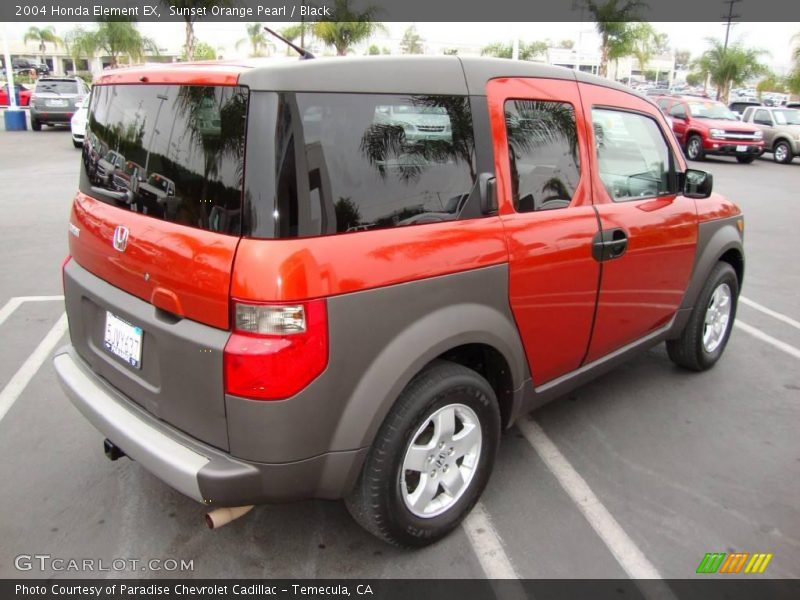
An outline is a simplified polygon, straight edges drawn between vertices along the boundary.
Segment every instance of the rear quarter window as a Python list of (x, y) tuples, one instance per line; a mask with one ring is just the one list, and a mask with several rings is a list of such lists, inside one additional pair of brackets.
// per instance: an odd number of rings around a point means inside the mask
[(235, 235), (240, 235), (245, 142), (245, 125), (248, 97), (247, 91), (240, 87), (157, 85), (95, 86), (92, 93), (82, 159), (80, 191), (117, 207), (186, 226)]
[(475, 182), (475, 146), (469, 100), (466, 96), (321, 93), (264, 93), (257, 93), (259, 108), (250, 110), (263, 115), (265, 125), (261, 142), (248, 148), (248, 172), (259, 173), (260, 183), (247, 197), (251, 222), (250, 233), (255, 237), (290, 238), (349, 233), (454, 220), (459, 217)]

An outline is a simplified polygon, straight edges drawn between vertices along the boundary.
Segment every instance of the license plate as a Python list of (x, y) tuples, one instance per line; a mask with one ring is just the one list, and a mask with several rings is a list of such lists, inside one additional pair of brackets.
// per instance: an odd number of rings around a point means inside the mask
[(46, 102), (47, 106), (58, 107), (64, 107), (68, 105), (68, 104), (67, 100), (63, 99), (51, 99)]
[(748, 148), (747, 146), (743, 145), (737, 145), (736, 147), (736, 151), (739, 152), (746, 152)]
[(141, 353), (143, 333), (142, 329), (132, 325), (107, 311), (103, 346), (111, 353), (137, 369), (141, 368)]

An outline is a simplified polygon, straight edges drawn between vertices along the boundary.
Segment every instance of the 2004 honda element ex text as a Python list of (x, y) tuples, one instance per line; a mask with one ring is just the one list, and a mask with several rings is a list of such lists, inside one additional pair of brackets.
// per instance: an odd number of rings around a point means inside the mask
[(742, 215), (735, 204), (712, 192), (712, 175), (689, 169), (663, 115), (652, 102), (612, 82), (571, 70), (510, 60), (449, 57), (382, 57), (152, 66), (108, 71), (91, 90), (79, 185), (68, 227), (70, 255), (62, 268), (71, 343), (53, 359), (60, 381), (74, 404), (102, 434), (109, 457), (127, 455), (170, 486), (211, 508), (209, 522), (220, 525), (255, 504), (311, 498), (343, 499), (359, 524), (390, 543), (419, 547), (445, 536), (469, 513), (489, 480), (501, 431), (526, 413), (661, 341), (676, 364), (698, 372), (712, 367), (724, 351), (733, 324), (744, 268)]

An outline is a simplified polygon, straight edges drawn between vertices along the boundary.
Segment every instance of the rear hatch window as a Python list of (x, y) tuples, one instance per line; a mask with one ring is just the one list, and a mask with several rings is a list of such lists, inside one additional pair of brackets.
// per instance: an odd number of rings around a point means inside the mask
[(52, 93), (64, 95), (74, 95), (79, 93), (78, 84), (74, 81), (48, 80), (41, 80), (36, 83), (35, 93)]
[(229, 327), (228, 297), (231, 268), (241, 232), (242, 184), (244, 173), (245, 124), (248, 102), (247, 89), (234, 86), (136, 85), (95, 86), (92, 92), (80, 168), (79, 193), (73, 205), (70, 252), (79, 265), (109, 283), (172, 314), (223, 329)]
[(154, 218), (205, 230), (238, 236), (241, 232), (241, 200), (247, 96), (246, 89), (239, 87), (156, 85), (95, 86), (92, 94), (80, 181), (82, 192), (108, 204)]

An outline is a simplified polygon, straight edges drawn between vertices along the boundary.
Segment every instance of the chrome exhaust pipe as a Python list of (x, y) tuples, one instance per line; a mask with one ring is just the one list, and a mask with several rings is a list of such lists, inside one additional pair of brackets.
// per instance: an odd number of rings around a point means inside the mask
[(205, 520), (206, 524), (209, 529), (217, 529), (243, 516), (253, 509), (253, 505), (248, 506), (230, 507), (222, 507), (211, 511), (205, 515)]

